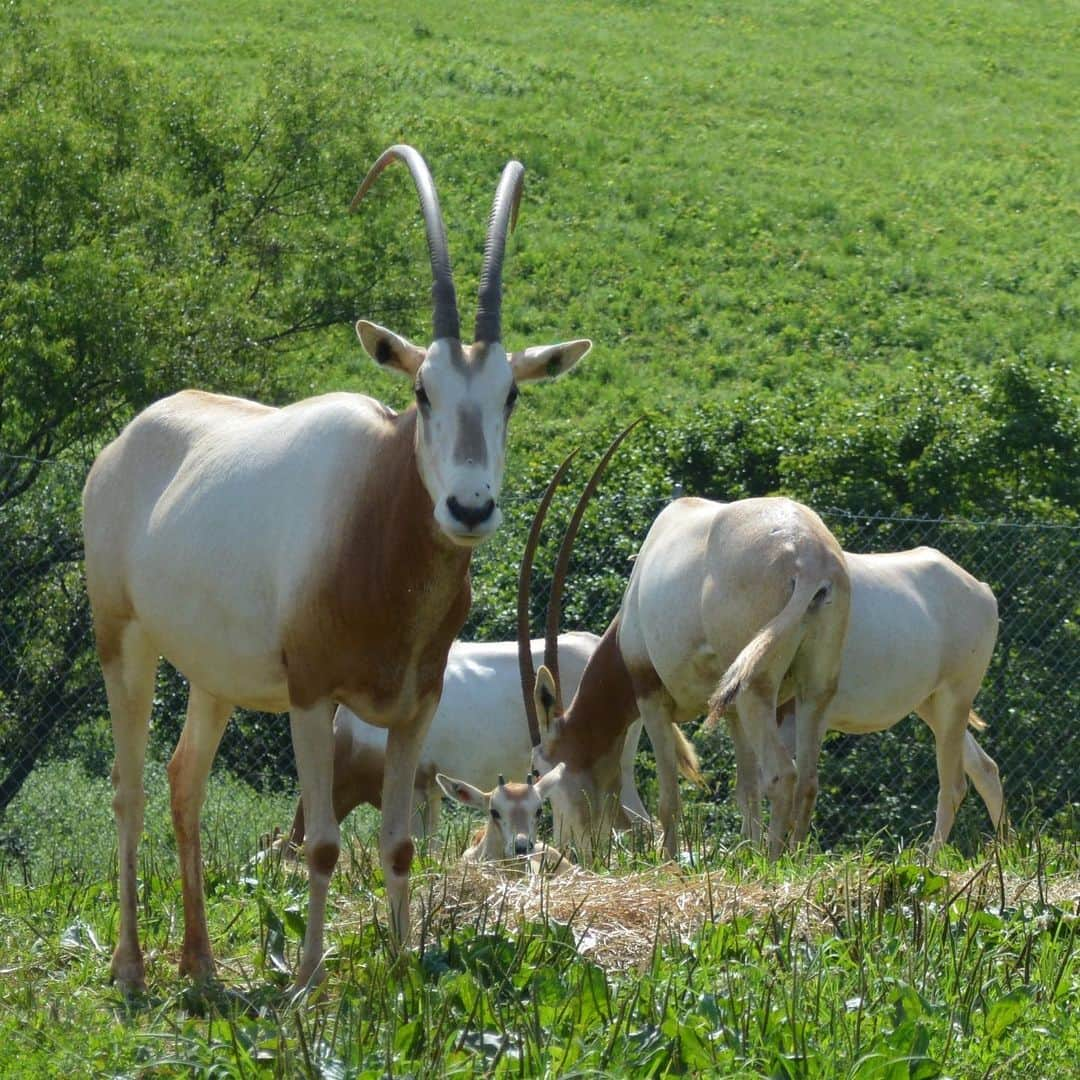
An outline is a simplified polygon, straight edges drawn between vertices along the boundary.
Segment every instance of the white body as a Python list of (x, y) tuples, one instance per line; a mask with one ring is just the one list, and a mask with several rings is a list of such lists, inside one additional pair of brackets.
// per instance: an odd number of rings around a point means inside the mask
[[(583, 677), (579, 693), (562, 717), (547, 715), (548, 735), (533, 756), (541, 773), (557, 761), (567, 761), (567, 775), (552, 796), (559, 846), (566, 826), (578, 836), (594, 830), (587, 807), (601, 805), (612, 789), (609, 758), (634, 706), (643, 719), (657, 755), (661, 817), (668, 854), (675, 853), (675, 825), (679, 812), (677, 747), (673, 727), (702, 713), (714, 692), (733, 703), (754, 783), (759, 760), (766, 767), (772, 811), (769, 835), (771, 855), (778, 855), (793, 827), (797, 835), (812, 806), (818, 747), (799, 745), (800, 784), (775, 726), (776, 702), (794, 694), (801, 714), (818, 720), (835, 688), (848, 609), (848, 575), (839, 545), (814, 512), (788, 499), (752, 499), (728, 504), (682, 498), (668, 505), (656, 518), (638, 554), (618, 616), (605, 637), (615, 633), (617, 643), (603, 641)], [(553, 697), (541, 685), (543, 671), (538, 677), (538, 701), (543, 705)], [(628, 680), (633, 692), (614, 694)]]
[[(947, 840), (956, 811), (964, 793), (963, 772), (970, 776), (986, 805), (995, 828), (1004, 822), (1004, 800), (998, 769), (967, 728), (975, 722), (971, 708), (990, 661), (998, 629), (997, 603), (992, 591), (939, 551), (924, 547), (891, 554), (845, 554), (852, 586), (849, 622), (836, 692), (822, 717), (826, 728), (856, 735), (886, 730), (915, 711), (933, 731), (937, 750), (940, 789), (933, 845), (937, 847)], [(790, 746), (794, 740), (795, 717), (785, 714), (781, 735)]]
[[(442, 772), (483, 790), (494, 789), (498, 776), (523, 777), (531, 770), (530, 742), (522, 699), (516, 642), (454, 642), (449, 654), (440, 699), (421, 752), (415, 782), (416, 832), (422, 836), (434, 836), (439, 820), (442, 796), (434, 776)], [(343, 705), (335, 715), (334, 807), (339, 822), (359, 804), (380, 805), (386, 732), (364, 721)], [(588, 632), (569, 632), (559, 636), (560, 669), (564, 685), (572, 696), (584, 670), (600, 639)], [(621, 759), (621, 803), (629, 817), (648, 821), (648, 814), (637, 791), (634, 778), (634, 762), (642, 725), (637, 719), (628, 731)], [(302, 805), (298, 807), (290, 840), (298, 845), (303, 839)], [(545, 641), (538, 638), (531, 643), (534, 663), (541, 663)]]

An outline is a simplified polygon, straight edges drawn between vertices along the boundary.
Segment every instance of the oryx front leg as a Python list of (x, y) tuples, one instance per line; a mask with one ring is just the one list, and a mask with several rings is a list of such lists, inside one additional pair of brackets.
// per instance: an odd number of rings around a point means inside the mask
[(410, 725), (390, 728), (387, 739), (382, 798), (382, 820), (380, 834), (380, 855), (386, 888), (392, 939), (400, 945), (407, 944), (410, 927), (409, 898), (409, 874), (415, 851), (410, 829), (413, 813), (415, 775), (421, 751), (437, 701), (422, 706)]
[(340, 851), (340, 831), (333, 804), (333, 758), (334, 744), (333, 725), (334, 703), (326, 700), (309, 708), (293, 708), (290, 713), (291, 730), (303, 805), (306, 856), (309, 873), (309, 909), (302, 956), (293, 989), (299, 990), (322, 981), (326, 973), (322, 963), (326, 904), (329, 882)]
[(118, 873), (119, 933), (111, 964), (111, 976), (125, 992), (145, 990), (145, 973), (137, 926), (137, 865), (138, 843), (143, 829), (145, 801), (143, 775), (149, 723), (158, 659), (157, 651), (134, 623), (118, 624), (99, 618), (95, 626), (98, 650), (102, 663), (115, 746), (115, 758), (112, 774), (114, 792), (113, 805), (118, 837)]
[(180, 866), (184, 913), (184, 936), (179, 972), (198, 980), (209, 979), (215, 972), (205, 911), (200, 830), (200, 812), (205, 799), (208, 774), (232, 709), (231, 705), (191, 684), (185, 725), (167, 769), (170, 784), (171, 808)]
[(665, 857), (671, 860), (676, 860), (679, 846), (678, 829), (681, 812), (681, 797), (678, 781), (678, 766), (673, 725), (674, 707), (667, 694), (661, 693), (639, 701), (639, 711), (652, 744), (656, 764), (659, 793), (658, 817), (663, 831), (663, 849)]

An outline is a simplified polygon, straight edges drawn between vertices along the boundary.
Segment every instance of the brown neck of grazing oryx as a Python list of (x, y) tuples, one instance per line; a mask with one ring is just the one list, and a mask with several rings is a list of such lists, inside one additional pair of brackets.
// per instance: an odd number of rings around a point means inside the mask
[(608, 627), (584, 671), (575, 696), (563, 716), (555, 742), (550, 746), (550, 757), (555, 761), (566, 761), (571, 768), (586, 768), (611, 751), (617, 740), (638, 717), (637, 703), (631, 676), (618, 645), (618, 614)]

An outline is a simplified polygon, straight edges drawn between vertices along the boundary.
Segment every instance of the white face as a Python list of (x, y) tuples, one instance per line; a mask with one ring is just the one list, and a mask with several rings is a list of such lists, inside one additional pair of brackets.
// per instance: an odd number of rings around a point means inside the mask
[(362, 320), (355, 327), (365, 349), (380, 365), (399, 371), (413, 380), (418, 412), (416, 451), (417, 469), (432, 501), (435, 521), (442, 532), (456, 544), (472, 547), (492, 535), (502, 518), (498, 504), (504, 471), (507, 430), (520, 382), (557, 376), (570, 368), (589, 351), (592, 343), (584, 339), (522, 350), (508, 356), (501, 343), (464, 346), (455, 339), (439, 338), (426, 351), (381, 326)]
[(540, 779), (530, 783), (502, 783), (487, 793), (465, 782), (437, 773), (436, 780), (447, 796), (467, 806), (485, 811), (488, 816), (486, 831), (487, 847), (494, 846), (505, 860), (531, 855), (536, 847), (537, 830), (544, 800), (558, 791), (565, 769), (560, 765)]
[(495, 788), (488, 797), (489, 830), (496, 830), (500, 838), (500, 845), (503, 857), (509, 859), (532, 854), (535, 848), (538, 824), (542, 814), (542, 799), (535, 786), (511, 782)]
[(475, 546), (498, 528), (502, 515), (498, 505), (503, 477), (508, 423), (519, 391), (502, 345), (464, 347), (445, 339), (435, 342), (417, 372), (414, 385), (418, 411), (417, 460), (419, 472), (433, 503), (435, 521), (447, 538), (460, 545)]

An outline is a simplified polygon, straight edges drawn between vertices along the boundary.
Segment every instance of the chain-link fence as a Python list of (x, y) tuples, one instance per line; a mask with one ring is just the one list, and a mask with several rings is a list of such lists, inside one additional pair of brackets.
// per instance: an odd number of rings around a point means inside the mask
[[(825, 510), (822, 515), (848, 551), (893, 551), (920, 545), (936, 546), (996, 591), (1001, 622), (996, 651), (976, 707), (989, 726), (978, 739), (999, 764), (1013, 818), (1032, 813), (1047, 822), (1071, 813), (1080, 797), (1080, 741), (1073, 732), (1080, 704), (1080, 529), (1052, 524), (984, 522), (870, 516)], [(29, 504), (25, 498), (8, 501), (0, 513), (0, 815), (34, 769), (62, 759), (79, 761), (89, 774), (106, 775), (111, 764), (111, 736), (81, 576), (77, 505), (82, 470), (50, 465), (41, 469)], [(884, 831), (909, 840), (927, 835), (938, 789), (932, 736), (921, 722), (909, 718), (882, 735), (829, 737), (825, 747), (817, 825), (822, 841), (832, 844)], [(575, 554), (564, 607), (563, 628), (601, 632), (617, 608), (633, 554), (664, 499), (625, 490), (599, 493), (586, 519)], [(478, 551), (473, 564), (474, 604), (464, 636), (492, 640), (513, 637), (517, 562), (535, 499), (521, 498), (508, 501), (507, 519), (497, 538)], [(265, 790), (289, 790), (296, 783), (287, 723), (280, 717), (240, 711), (224, 738), (217, 765)], [(699, 797), (722, 826), (735, 824), (731, 795), (733, 763), (725, 731), (697, 737), (711, 789)], [(154, 705), (151, 755), (167, 758), (183, 721), (185, 689), (182, 679), (164, 664)], [(540, 627), (557, 532), (553, 526), (538, 555), (533, 602), (534, 629)], [(989, 821), (977, 798), (967, 799), (957, 830), (987, 830)], [(650, 760), (640, 756), (643, 790), (651, 790)]]

